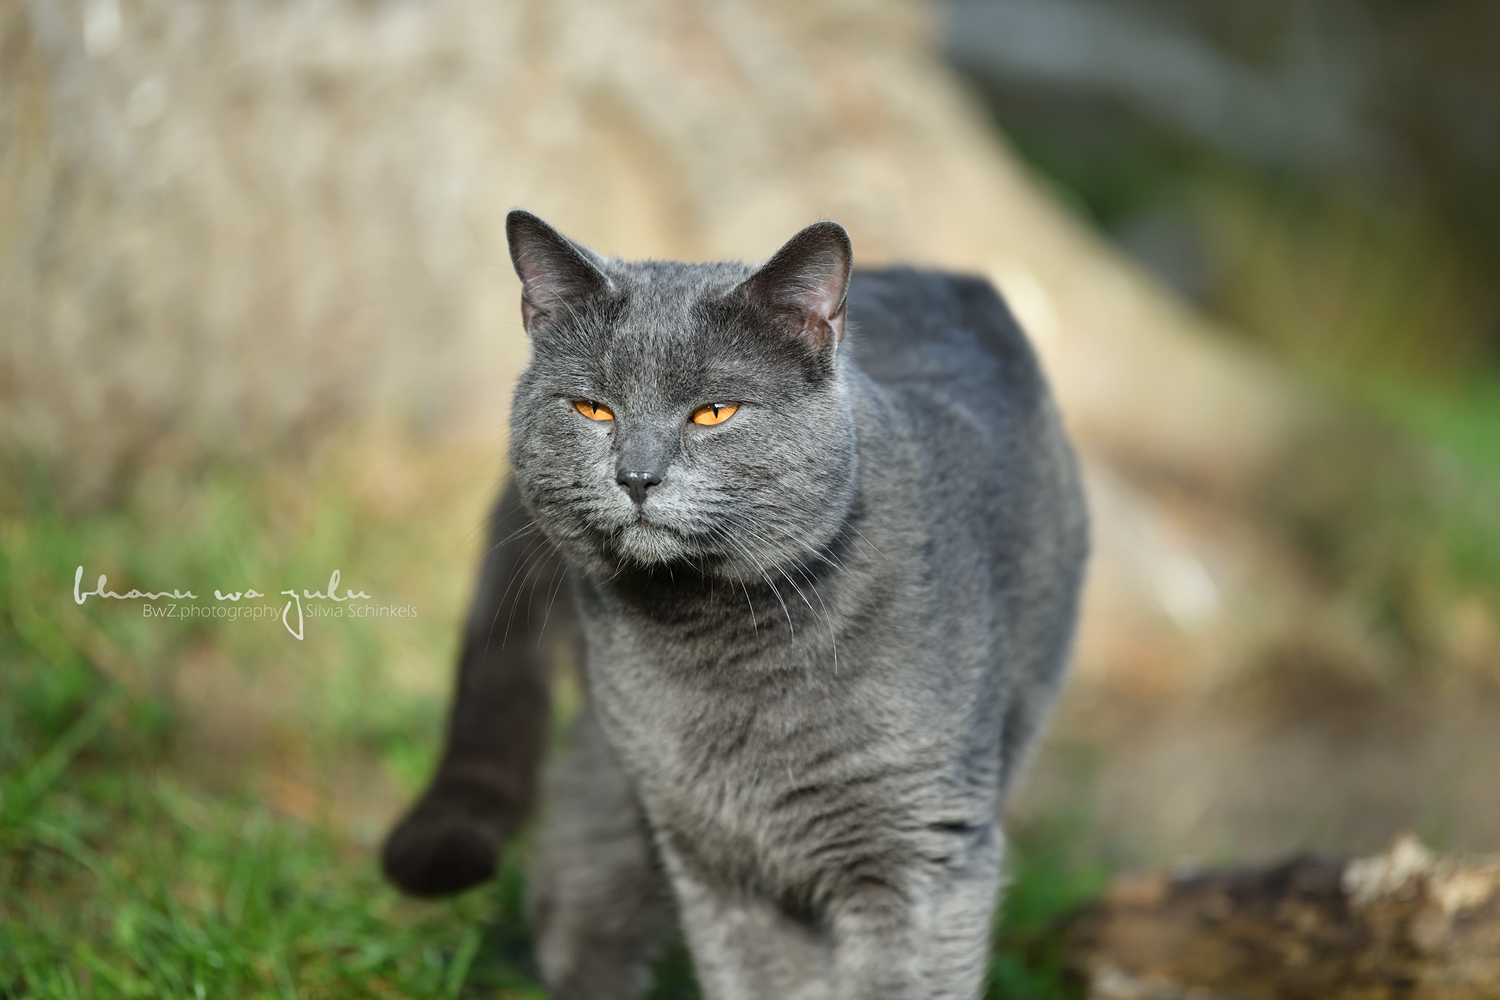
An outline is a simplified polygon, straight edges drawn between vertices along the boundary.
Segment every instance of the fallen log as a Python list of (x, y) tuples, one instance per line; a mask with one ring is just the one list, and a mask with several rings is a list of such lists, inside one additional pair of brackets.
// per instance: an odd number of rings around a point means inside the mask
[(1480, 859), (1435, 858), (1412, 835), (1403, 835), (1382, 855), (1345, 861), (1307, 854), (1270, 868), (1129, 877), (1117, 880), (1073, 926), (1067, 944), (1068, 965), (1088, 982), (1090, 1000), (1496, 1000), (1500, 997), (1500, 856)]

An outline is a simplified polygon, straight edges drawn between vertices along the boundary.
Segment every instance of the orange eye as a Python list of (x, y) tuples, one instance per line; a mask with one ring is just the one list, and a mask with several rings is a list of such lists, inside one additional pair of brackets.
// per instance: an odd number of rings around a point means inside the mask
[(706, 426), (718, 424), (726, 420), (736, 412), (739, 404), (735, 403), (724, 402), (705, 405), (694, 411), (691, 418), (694, 423)]
[(576, 410), (583, 415), (595, 421), (611, 421), (615, 418), (613, 412), (607, 407), (588, 400), (574, 400), (573, 405)]

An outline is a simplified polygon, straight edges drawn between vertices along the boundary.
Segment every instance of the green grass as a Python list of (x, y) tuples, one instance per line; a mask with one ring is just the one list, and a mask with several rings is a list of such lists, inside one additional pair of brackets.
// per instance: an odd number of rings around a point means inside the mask
[(0, 926), (0, 952), (9, 957), (0, 990), (6, 996), (67, 997), (457, 997), (465, 984), (493, 986), (499, 996), (534, 997), (542, 995), (515, 956), (514, 938), (519, 922), (519, 878), (512, 864), (496, 887), (446, 904), (414, 907), (380, 883), (367, 857), (351, 862), (328, 833), (274, 820), (254, 801), (194, 794), (169, 780), (128, 773), (98, 774), (58, 791), (55, 803), (17, 824), (7, 824), (5, 921)]
[[(213, 794), (183, 784), (163, 765), (174, 727), (171, 706), (131, 692), (103, 676), (76, 650), (54, 644), (39, 649), (11, 616), (0, 627), (0, 753), (5, 765), (0, 798), (0, 997), (457, 997), (465, 984), (488, 984), (494, 996), (541, 997), (527, 971), (520, 931), (521, 881), (513, 858), (494, 887), (440, 905), (406, 903), (380, 881), (368, 850), (354, 848), (331, 829), (275, 817), (247, 790)], [(0, 569), (6, 608), (14, 610), (15, 552), (9, 548)]]
[[(331, 773), (341, 757), (361, 755), (379, 760), (399, 788), (424, 778), (436, 748), (445, 680), (415, 694), (393, 683), (385, 669), (393, 658), (451, 661), (451, 623), (429, 532), (384, 516), (346, 486), (337, 467), (326, 471), (217, 468), (192, 484), (148, 484), (113, 510), (69, 517), (54, 506), (38, 470), (21, 470), (0, 522), (0, 852), (0, 995), (21, 997), (156, 996), (456, 996), (464, 982), (491, 984), (500, 995), (537, 996), (518, 949), (520, 882), (513, 861), (496, 887), (440, 906), (403, 902), (379, 878), (368, 847), (355, 845), (338, 823), (276, 817), (256, 793), (265, 757), (293, 755), (312, 773)], [(192, 589), (208, 605), (214, 589), (322, 588), (332, 567), (358, 590), (426, 605), (430, 617), (413, 622), (309, 621), (300, 643), (275, 622), (144, 618), (142, 601), (73, 600), (73, 573), (82, 562), (89, 583), (105, 572), (113, 590)], [(183, 777), (172, 746), (189, 725), (173, 693), (179, 666), (192, 656), (216, 660), (251, 693), (257, 680), (275, 676), (284, 688), (268, 747), (244, 757), (241, 787), (208, 789)]]
[[(0, 509), (0, 943), (0, 997), (540, 997), (522, 913), (525, 843), (512, 850), (497, 882), (445, 903), (402, 900), (379, 876), (371, 836), (357, 837), (332, 809), (299, 820), (263, 795), (266, 770), (290, 754), (325, 792), (348, 759), (372, 759), (402, 795), (410, 795), (430, 771), (438, 742), (455, 632), (477, 540), (471, 531), (490, 483), (469, 483), (471, 496), (455, 510), (396, 515), (361, 492), (347, 462), (332, 457), (321, 469), (214, 468), (194, 482), (156, 482), (109, 510), (71, 515), (54, 506), (39, 470), (22, 471)], [(1012, 886), (999, 929), (990, 996), (1050, 998), (1076, 995), (1060, 974), (1054, 920), (1098, 889), (1101, 873), (1072, 857), (1075, 832), (1052, 826), (1017, 838)], [(72, 601), (72, 572), (81, 561), (89, 581), (104, 572), (116, 590), (183, 587), (199, 594), (269, 581), (318, 588), (336, 566), (352, 586), (421, 606), (416, 622), (309, 621), (302, 643), (266, 622), (145, 619), (139, 602)], [(176, 696), (179, 669), (206, 658), (245, 682), (244, 693), (269, 677), (286, 687), (260, 749), (237, 758), (234, 781), (203, 782), (179, 748), (194, 724)], [(678, 940), (658, 960), (651, 1000), (686, 1000), (698, 996), (687, 952)], [(402, 663), (422, 665), (441, 679), (415, 690), (392, 671)]]

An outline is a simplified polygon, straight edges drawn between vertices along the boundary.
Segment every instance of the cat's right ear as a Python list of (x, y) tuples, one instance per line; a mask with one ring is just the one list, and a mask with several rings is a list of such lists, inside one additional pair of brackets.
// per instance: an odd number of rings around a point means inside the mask
[(591, 251), (571, 241), (534, 214), (517, 209), (508, 213), (506, 220), (506, 235), (513, 264), (522, 284), (522, 318), (528, 334), (551, 317), (567, 314), (585, 299), (608, 292), (612, 284), (601, 269), (599, 258)]

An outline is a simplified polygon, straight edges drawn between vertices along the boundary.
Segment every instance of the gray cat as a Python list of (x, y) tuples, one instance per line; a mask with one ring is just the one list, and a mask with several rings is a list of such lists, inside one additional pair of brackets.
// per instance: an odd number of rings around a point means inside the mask
[(390, 835), (382, 857), (390, 879), (417, 896), (450, 893), (492, 876), (500, 848), (529, 814), (548, 728), (548, 676), (555, 642), (579, 638), (587, 697), (549, 791), (530, 900), (540, 966), (554, 998), (638, 998), (658, 938), (680, 920), (705, 996), (716, 1000), (973, 998), (981, 988), (1004, 848), (996, 814), (1057, 693), (1067, 662), (1087, 549), (1087, 517), (1073, 457), (1032, 350), (994, 289), (978, 278), (905, 269), (853, 273), (849, 236), (832, 221), (804, 228), (763, 265), (616, 261), (571, 242), (533, 215), (515, 210), (506, 225), (533, 353), (513, 397), (510, 483), (497, 509), (466, 637), (446, 751), (430, 789)]

